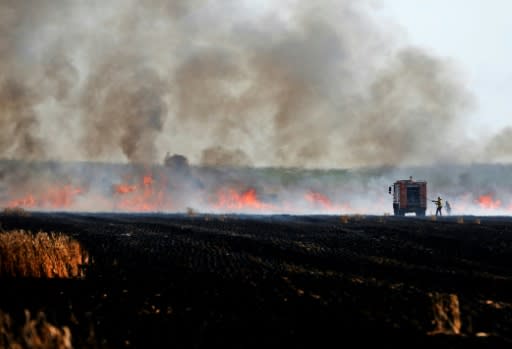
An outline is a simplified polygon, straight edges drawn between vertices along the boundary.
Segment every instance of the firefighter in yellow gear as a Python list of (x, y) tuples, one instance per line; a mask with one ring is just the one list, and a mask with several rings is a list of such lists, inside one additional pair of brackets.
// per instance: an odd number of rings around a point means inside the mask
[(437, 209), (436, 210), (436, 216), (442, 216), (442, 212), (443, 204), (441, 197), (438, 196), (437, 200), (432, 200), (432, 202), (436, 204)]

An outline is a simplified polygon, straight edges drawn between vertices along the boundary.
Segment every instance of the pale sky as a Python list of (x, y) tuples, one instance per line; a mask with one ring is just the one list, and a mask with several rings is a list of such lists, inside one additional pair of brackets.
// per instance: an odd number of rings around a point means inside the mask
[(475, 112), (467, 118), (474, 137), (482, 133), (494, 132), (505, 126), (512, 126), (512, 103), (511, 99), (512, 83), (512, 1), (506, 0), (378, 0), (376, 10), (376, 17), (396, 24), (401, 28), (402, 34), (409, 43), (425, 48), (436, 56), (453, 60), (462, 73), (468, 89), (474, 94), (477, 104)]

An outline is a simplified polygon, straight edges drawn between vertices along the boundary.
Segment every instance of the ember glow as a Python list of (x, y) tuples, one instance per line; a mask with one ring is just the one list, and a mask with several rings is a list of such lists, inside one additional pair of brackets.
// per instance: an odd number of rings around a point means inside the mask
[(34, 193), (28, 193), (20, 198), (16, 198), (7, 202), (4, 206), (11, 208), (18, 207), (40, 209), (52, 209), (56, 210), (61, 209), (72, 209), (76, 197), (84, 192), (82, 189), (69, 185), (65, 185), (63, 186), (51, 186), (40, 192)]
[(272, 205), (263, 203), (259, 200), (255, 189), (251, 188), (243, 192), (237, 192), (236, 190), (228, 188), (229, 189), (222, 189), (217, 192), (217, 201), (214, 206), (214, 207), (221, 210), (234, 211), (262, 211), (260, 210), (272, 211), (276, 209)]

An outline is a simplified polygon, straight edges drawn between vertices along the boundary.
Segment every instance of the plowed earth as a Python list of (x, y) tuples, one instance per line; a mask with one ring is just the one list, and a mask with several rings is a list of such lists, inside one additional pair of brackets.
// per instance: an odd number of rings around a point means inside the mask
[[(508, 347), (512, 345), (512, 217), (446, 217), (435, 221), (430, 218), (375, 216), (297, 216), (217, 215), (32, 213), (27, 217), (8, 215), (0, 216), (2, 230), (23, 229), (31, 231), (61, 232), (78, 240), (92, 257), (83, 280), (0, 278), (0, 308), (13, 316), (18, 323), (23, 323), (23, 310), (44, 311), (49, 322), (71, 328), (74, 348), (210, 348), (220, 346), (227, 348), (260, 348), (268, 345), (286, 347), (327, 347), (329, 342), (334, 342), (333, 347), (352, 346), (351, 342), (409, 347), (465, 348), (469, 345), (480, 347)], [(454, 295), (458, 302), (456, 312), (445, 311), (448, 317), (460, 316), (460, 325), (456, 330), (439, 320), (443, 315), (436, 311), (436, 302)]]

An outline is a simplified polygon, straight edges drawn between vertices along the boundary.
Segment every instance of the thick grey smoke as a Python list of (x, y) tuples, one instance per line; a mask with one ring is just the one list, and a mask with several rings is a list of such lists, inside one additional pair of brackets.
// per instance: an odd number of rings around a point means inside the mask
[(202, 154), (201, 160), (201, 164), (208, 166), (216, 166), (220, 164), (231, 166), (249, 166), (251, 165), (247, 155), (238, 149), (234, 150), (227, 150), (219, 146), (218, 146), (205, 149)]
[(361, 108), (355, 130), (347, 137), (353, 151), (352, 164), (360, 158), (364, 159), (360, 165), (379, 163), (379, 160), (386, 159), (386, 164), (412, 164), (433, 163), (450, 160), (456, 163), (460, 161), (463, 154), (456, 149), (460, 142), (465, 143), (462, 115), (471, 104), (471, 100), (467, 92), (463, 89), (450, 70), (440, 61), (419, 50), (410, 48), (399, 52), (385, 69), (379, 71), (370, 88), (369, 96), (361, 102), (357, 109)]
[(85, 134), (84, 145), (87, 155), (94, 158), (110, 151), (118, 146), (129, 161), (153, 163), (158, 160), (154, 157), (157, 153), (155, 145), (155, 139), (162, 130), (164, 118), (167, 112), (166, 105), (162, 99), (166, 87), (154, 71), (140, 67), (133, 63), (126, 66), (117, 66), (117, 57), (111, 57), (109, 61), (98, 69), (89, 79), (86, 85), (82, 101), (83, 110), (86, 116), (83, 121)]
[(482, 158), (492, 158), (504, 162), (510, 162), (512, 159), (512, 127), (506, 127), (493, 137), (488, 143)]
[(2, 1), (0, 9), (0, 154), (2, 158), (160, 162), (167, 151), (185, 154), (192, 163), (289, 167), (349, 167), (354, 166), (420, 164), (461, 159), (459, 150), (466, 143), (463, 114), (472, 106), (472, 98), (455, 70), (447, 63), (417, 48), (400, 48), (372, 22), (359, 1), (293, 1), (269, 11), (261, 11), (256, 1), (196, 1), (183, 0), (58, 2), (47, 0)]

